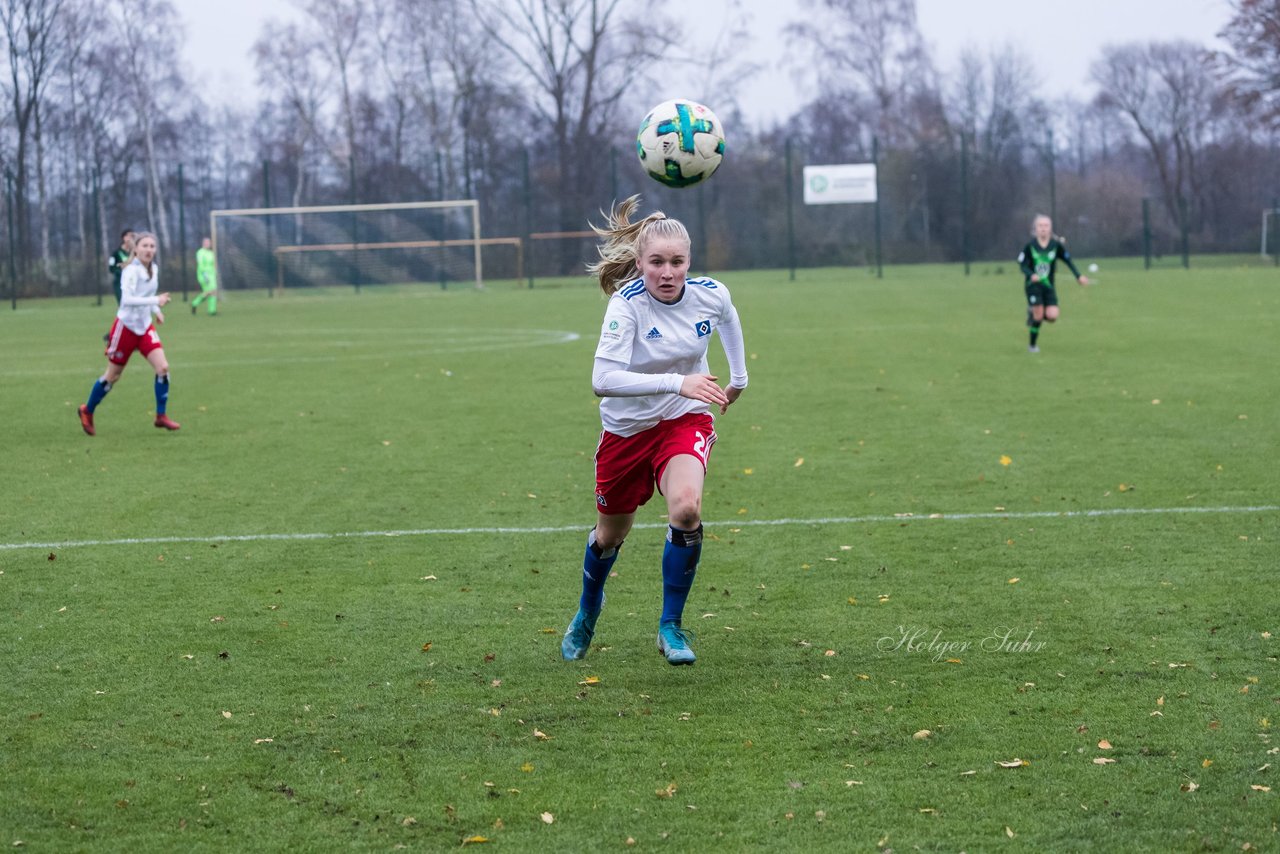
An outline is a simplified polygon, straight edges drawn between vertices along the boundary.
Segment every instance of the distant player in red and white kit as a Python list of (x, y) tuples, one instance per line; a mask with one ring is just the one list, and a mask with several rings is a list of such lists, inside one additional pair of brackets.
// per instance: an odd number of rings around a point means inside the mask
[(169, 293), (157, 293), (159, 273), (155, 258), (158, 244), (155, 235), (149, 232), (139, 232), (135, 237), (131, 259), (124, 267), (121, 276), (121, 302), (109, 334), (106, 352), (108, 363), (105, 373), (94, 383), (87, 403), (80, 406), (78, 412), (82, 428), (90, 436), (95, 435), (94, 411), (121, 376), (130, 357), (136, 349), (149, 361), (155, 371), (156, 427), (177, 431), (181, 426), (166, 415), (169, 386), (169, 368), (163, 348), (152, 321), (163, 325), (164, 315), (160, 308), (170, 301)]
[[(652, 496), (655, 486), (666, 500), (670, 525), (662, 561), (663, 601), (657, 644), (669, 664), (692, 664), (696, 659), (680, 621), (702, 550), (701, 502), (708, 457), (716, 439), (710, 407), (717, 406), (722, 414), (739, 398), (748, 381), (740, 322), (725, 285), (709, 277), (688, 278), (691, 240), (683, 224), (658, 212), (631, 223), (640, 198), (634, 196), (615, 207), (604, 228), (594, 228), (604, 239), (599, 247), (600, 261), (589, 268), (609, 298), (594, 362), (593, 389), (603, 399), (600, 408), (603, 430), (596, 456), (597, 523), (588, 538), (579, 608), (561, 643), (565, 660), (581, 659), (588, 650), (603, 602), (603, 588), (638, 509)], [(707, 352), (713, 331), (718, 334), (730, 366), (730, 381), (723, 389), (708, 371)]]

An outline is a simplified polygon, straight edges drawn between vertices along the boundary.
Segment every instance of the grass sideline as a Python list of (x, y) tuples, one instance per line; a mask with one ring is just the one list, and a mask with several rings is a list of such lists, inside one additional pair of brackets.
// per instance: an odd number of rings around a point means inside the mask
[[(98, 412), (99, 436), (83, 437), (73, 414), (102, 365), (100, 339), (111, 314), (82, 298), (31, 303), (8, 315), (0, 379), (6, 424), (6, 498), (0, 509), (0, 659), (6, 678), (0, 739), (0, 841), (34, 850), (454, 848), (481, 837), (494, 849), (1047, 850), (1262, 850), (1277, 845), (1277, 620), (1274, 585), (1280, 512), (1123, 514), (1138, 509), (1271, 507), (1280, 504), (1280, 404), (1266, 370), (1276, 359), (1280, 272), (1243, 264), (1143, 273), (1140, 263), (1103, 261), (1098, 287), (1063, 289), (1063, 321), (1043, 332), (1039, 356), (1027, 355), (1019, 280), (990, 266), (888, 268), (883, 282), (849, 269), (723, 274), (744, 319), (752, 386), (719, 425), (704, 509), (709, 539), (686, 621), (697, 633), (698, 665), (671, 669), (654, 650), (662, 531), (636, 530), (623, 550), (593, 650), (583, 663), (559, 661), (558, 639), (575, 606), (582, 546), (592, 515), (591, 455), (599, 428), (588, 377), (603, 301), (587, 284), (477, 292), (426, 288), (231, 295), (216, 320), (175, 307), (161, 332), (174, 370), (171, 410), (182, 432), (155, 431), (147, 368), (134, 363)], [(529, 530), (288, 540), (271, 535), (488, 528)], [(865, 521), (767, 526), (753, 522), (858, 517)], [(189, 541), (21, 547), (168, 537)], [(1098, 509), (1117, 516), (1033, 516)], [(650, 504), (640, 521), (661, 522), (661, 504)]]

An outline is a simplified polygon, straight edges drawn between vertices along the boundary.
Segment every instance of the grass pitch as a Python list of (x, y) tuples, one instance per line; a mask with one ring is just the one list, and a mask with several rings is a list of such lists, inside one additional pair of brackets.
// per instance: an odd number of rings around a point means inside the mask
[(1275, 570), (1280, 561), (1280, 399), (1275, 392), (1280, 271), (1225, 261), (1212, 268), (1144, 273), (1133, 263), (1105, 262), (1096, 288), (1063, 285), (1063, 321), (1044, 330), (1040, 355), (1027, 354), (1020, 281), (1009, 266), (891, 268), (880, 282), (858, 269), (724, 274), (744, 321), (752, 385), (718, 427), (704, 507), (708, 539), (685, 623), (697, 632), (695, 667), (671, 668), (655, 652), (663, 506), (651, 502), (623, 551), (591, 654), (582, 663), (559, 660), (558, 640), (576, 605), (583, 544), (594, 514), (591, 454), (600, 428), (588, 376), (604, 300), (582, 281), (548, 288), (232, 294), (215, 320), (175, 304), (161, 333), (174, 371), (170, 412), (184, 427), (174, 435), (153, 429), (150, 371), (136, 360), (98, 411), (98, 437), (82, 436), (74, 414), (97, 373), (110, 310), (76, 299), (24, 305), (3, 317), (4, 496), (0, 509), (0, 714), (0, 842), (33, 850), (425, 849), (724, 850), (1235, 850), (1278, 846), (1280, 678)]

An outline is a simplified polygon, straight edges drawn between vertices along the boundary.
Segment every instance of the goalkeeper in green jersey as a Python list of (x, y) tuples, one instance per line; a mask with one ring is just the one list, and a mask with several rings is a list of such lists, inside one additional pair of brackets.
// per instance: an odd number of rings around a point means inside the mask
[(1025, 278), (1024, 288), (1028, 307), (1027, 325), (1030, 329), (1029, 352), (1039, 353), (1037, 341), (1042, 322), (1055, 322), (1060, 315), (1054, 279), (1056, 264), (1060, 260), (1068, 266), (1081, 286), (1089, 285), (1089, 279), (1080, 273), (1073, 262), (1063, 240), (1054, 236), (1050, 217), (1042, 214), (1035, 217), (1032, 228), (1033, 238), (1020, 252), (1018, 261)]
[(217, 284), (215, 258), (210, 237), (203, 237), (201, 248), (196, 251), (196, 269), (197, 279), (202, 291), (200, 295), (194, 298), (191, 305), (191, 313), (195, 314), (200, 303), (207, 300), (207, 311), (210, 316), (216, 315), (217, 309)]

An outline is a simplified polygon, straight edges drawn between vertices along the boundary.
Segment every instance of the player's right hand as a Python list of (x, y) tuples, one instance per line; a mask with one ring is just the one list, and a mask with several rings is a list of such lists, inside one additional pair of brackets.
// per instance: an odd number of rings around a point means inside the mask
[(1039, 283), (1041, 280), (1038, 274), (1033, 273), (1030, 278), (1031, 283)]
[(163, 306), (167, 304), (171, 299), (171, 295), (167, 292), (158, 295), (158, 305)]
[(717, 377), (710, 375), (688, 375), (683, 378), (680, 390), (680, 395), (687, 398), (710, 404), (727, 406), (730, 402), (724, 391), (718, 386)]

